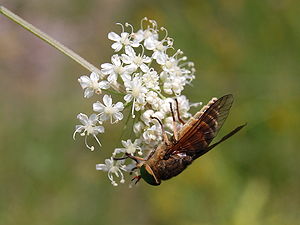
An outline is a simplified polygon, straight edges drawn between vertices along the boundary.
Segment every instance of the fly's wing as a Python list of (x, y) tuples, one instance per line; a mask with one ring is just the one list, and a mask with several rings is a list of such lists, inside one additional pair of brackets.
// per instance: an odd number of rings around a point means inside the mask
[(193, 154), (196, 152), (201, 155), (201, 152), (205, 153), (207, 150), (207, 148), (213, 139), (218, 133), (220, 129), (224, 123), (228, 115), (233, 102), (233, 96), (230, 94), (224, 96), (220, 98), (207, 109), (199, 119), (195, 122), (191, 128), (186, 131), (186, 132), (170, 150), (167, 154), (172, 154), (173, 151), (178, 153), (183, 152), (187, 154)]

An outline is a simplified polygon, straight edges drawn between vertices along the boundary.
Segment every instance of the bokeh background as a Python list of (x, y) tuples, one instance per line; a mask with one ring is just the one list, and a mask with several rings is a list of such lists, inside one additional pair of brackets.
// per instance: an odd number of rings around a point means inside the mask
[(77, 80), (79, 76), (88, 73), (85, 69), (1, 15), (0, 20), (0, 219), (0, 225), (28, 224), (33, 225), (92, 225), (99, 224), (162, 225), (166, 224), (179, 225), (245, 225), (249, 224), (292, 225), (299, 224), (300, 214), (299, 112), (300, 108), (300, 6), (299, 1), (255, 0), (202, 1), (198, 0), (152, 0), (71, 0), (1, 0), (2, 4), (65, 44), (97, 66), (109, 60), (112, 53), (107, 35), (111, 30), (120, 31), (115, 22), (128, 22), (138, 27), (142, 17), (152, 18), (168, 29), (169, 35), (175, 39), (175, 47), (183, 50), (196, 65), (197, 77), (193, 87), (186, 88), (185, 93), (193, 101), (207, 101), (212, 97), (232, 93), (236, 99), (230, 115), (219, 136), (245, 122), (249, 123), (240, 133), (197, 161), (182, 174), (158, 187), (149, 186), (143, 182), (130, 190), (127, 184), (116, 188), (111, 186), (105, 173), (95, 171), (95, 164), (103, 161), (119, 143), (120, 127), (112, 126), (102, 137), (103, 147), (101, 151), (91, 152), (85, 149), (83, 140), (79, 138), (74, 142), (71, 137), (74, 127), (78, 123), (75, 116), (80, 112), (91, 113), (91, 104), (95, 99), (85, 100)]

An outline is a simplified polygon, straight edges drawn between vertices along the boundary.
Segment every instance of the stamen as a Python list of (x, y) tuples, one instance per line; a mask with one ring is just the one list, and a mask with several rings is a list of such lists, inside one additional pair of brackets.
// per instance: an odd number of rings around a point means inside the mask
[(87, 134), (85, 137), (85, 143), (86, 147), (92, 151), (94, 151), (94, 146), (89, 146), (87, 142)]
[(188, 62), (188, 66), (190, 67), (194, 67), (194, 63), (192, 62)]
[(183, 58), (178, 59), (178, 63), (180, 61), (186, 61), (187, 59), (187, 57), (185, 56), (181, 57)]
[(135, 102), (135, 97), (133, 100), (132, 113), (132, 118), (135, 118), (134, 112)]
[(123, 24), (119, 23), (115, 23), (118, 25), (122, 27), (122, 33), (126, 31), (125, 30)]
[(145, 30), (143, 28), (143, 22), (148, 20), (147, 16), (146, 18), (145, 16), (141, 21), (140, 26), (141, 24), (141, 30)]
[(93, 135), (100, 147), (102, 146), (99, 140), (96, 135)]
[(164, 40), (168, 38), (168, 32), (166, 28), (163, 27), (159, 28), (163, 31), (165, 31), (165, 37), (162, 39)]
[(144, 53), (145, 49), (143, 45), (142, 44), (138, 45), (141, 46), (142, 50), (142, 53), (138, 55), (143, 56), (144, 56)]
[(179, 55), (182, 54), (183, 54), (183, 50), (182, 52), (179, 48), (173, 56), (174, 58)]
[(174, 39), (169, 37), (168, 36), (167, 41), (168, 45), (171, 46), (173, 45)]
[(82, 130), (82, 126), (79, 127), (74, 131), (73, 136), (74, 141), (75, 139), (76, 132), (77, 134), (81, 128)]
[(151, 23), (154, 30), (157, 31), (157, 22), (154, 20), (149, 20), (150, 24)]
[(123, 173), (120, 171), (120, 168), (119, 170), (121, 175), (121, 178), (120, 183), (124, 183), (125, 182)]
[(134, 30), (133, 26), (130, 24), (126, 22), (125, 25), (127, 27), (131, 27), (131, 34), (135, 33), (133, 32)]

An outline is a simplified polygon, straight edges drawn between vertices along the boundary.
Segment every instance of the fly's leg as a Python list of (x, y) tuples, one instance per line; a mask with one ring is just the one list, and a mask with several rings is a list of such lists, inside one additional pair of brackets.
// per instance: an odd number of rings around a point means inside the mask
[(131, 181), (134, 181), (136, 178), (135, 184), (136, 184), (140, 181), (141, 177), (142, 176), (137, 176), (133, 177)]
[(132, 175), (134, 171), (135, 170), (139, 167), (133, 167), (130, 171), (130, 173), (128, 174)]
[(175, 98), (176, 105), (176, 109), (178, 120), (178, 121), (184, 125), (186, 123), (181, 119), (180, 115), (179, 110), (179, 104), (177, 98)]
[(128, 153), (125, 153), (125, 156), (120, 158), (112, 158), (115, 160), (123, 160), (129, 158), (133, 160), (137, 163), (139, 163), (139, 161), (147, 161), (145, 159), (137, 156), (134, 156)]
[(163, 125), (159, 118), (151, 116), (151, 119), (156, 119), (159, 123), (161, 127), (162, 131), (163, 138), (166, 145), (170, 145), (171, 144), (168, 138)]
[(178, 132), (176, 124), (176, 122), (173, 109), (172, 104), (170, 101), (170, 110), (172, 115), (173, 121), (173, 133), (175, 141), (178, 141)]

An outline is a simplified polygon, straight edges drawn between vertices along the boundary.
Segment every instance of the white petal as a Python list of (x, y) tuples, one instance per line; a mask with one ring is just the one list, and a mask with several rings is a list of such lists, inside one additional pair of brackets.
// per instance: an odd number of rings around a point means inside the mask
[(130, 74), (131, 74), (136, 71), (138, 67), (134, 64), (131, 64), (124, 67), (124, 68), (126, 71), (127, 72)]
[(122, 32), (121, 34), (121, 38), (124, 39), (128, 38), (129, 37), (129, 33), (125, 32)]
[(100, 113), (104, 111), (105, 106), (100, 102), (97, 102), (93, 104), (93, 111), (97, 112), (101, 112)]
[(94, 92), (94, 89), (90, 88), (87, 88), (86, 90), (85, 88), (84, 95), (85, 98), (91, 98), (89, 97), (93, 96)]
[(131, 44), (131, 46), (135, 48), (141, 45), (140, 44), (138, 41), (134, 40)]
[(120, 154), (118, 153), (125, 152), (125, 149), (123, 148), (116, 148), (113, 153), (113, 155)]
[(79, 119), (79, 120), (83, 125), (87, 125), (88, 123), (88, 118), (86, 114), (81, 113), (77, 115), (77, 119)]
[(122, 120), (123, 118), (123, 114), (121, 112), (117, 112), (113, 114), (113, 117), (118, 120)]
[(130, 140), (124, 141), (123, 139), (121, 142), (124, 147), (127, 148), (128, 144), (126, 143)]
[(104, 127), (102, 126), (96, 126), (95, 128), (94, 126), (94, 130), (98, 133), (96, 134), (100, 133), (104, 133)]
[(114, 107), (115, 108), (119, 111), (122, 111), (124, 108), (124, 106), (122, 102), (117, 102)]
[(113, 69), (113, 65), (109, 63), (103, 63), (105, 64), (101, 64), (101, 68), (103, 68), (101, 70), (103, 74), (107, 75), (111, 73)]
[(127, 102), (130, 102), (132, 100), (133, 96), (129, 94), (128, 94), (124, 96), (124, 100)]
[(125, 54), (122, 54), (122, 61), (126, 64), (131, 64), (132, 62), (132, 61), (131, 57)]
[(100, 115), (99, 120), (104, 122), (105, 121), (109, 119), (110, 117), (106, 114), (104, 113)]
[(118, 55), (113, 55), (111, 58), (112, 63), (117, 66), (121, 66), (121, 61)]
[(95, 114), (91, 114), (89, 118), (89, 120), (92, 124), (96, 124), (98, 121), (98, 116)]
[(125, 46), (125, 52), (128, 56), (133, 57), (137, 56), (136, 55), (135, 51), (134, 50), (131, 46)]
[(123, 45), (121, 43), (117, 42), (113, 44), (112, 43), (112, 47), (111, 45), (112, 49), (116, 50), (114, 51), (116, 52), (120, 51)]
[(110, 87), (109, 82), (105, 81), (100, 81), (98, 85), (100, 89), (108, 89)]
[(121, 38), (119, 35), (114, 32), (110, 32), (109, 34), (108, 32), (108, 39), (112, 40), (113, 41), (119, 41)]
[(96, 170), (108, 171), (108, 169), (106, 165), (104, 164), (96, 164)]
[(99, 79), (99, 75), (97, 73), (93, 72), (92, 72), (90, 76), (90, 78), (92, 81), (96, 81), (96, 83)]
[(107, 80), (111, 83), (113, 83), (117, 81), (117, 74), (113, 73), (114, 74), (110, 74), (107, 78)]
[(110, 159), (105, 159), (105, 163), (109, 169), (113, 166), (113, 159), (112, 158)]
[(90, 86), (90, 82), (91, 82), (89, 77), (87, 76), (81, 76), (78, 80), (78, 81), (83, 89), (89, 87)]
[(151, 58), (147, 56), (145, 57), (144, 55), (143, 60), (143, 62), (146, 63), (150, 63), (151, 62)]
[(149, 50), (154, 50), (156, 45), (156, 43), (157, 41), (151, 37), (150, 37), (146, 39), (145, 38), (144, 44), (145, 48)]
[(121, 77), (125, 84), (126, 87), (126, 84), (131, 82), (131, 76), (127, 74), (122, 74)]
[(143, 63), (140, 67), (143, 72), (146, 73), (149, 69), (149, 67), (145, 64)]
[(153, 55), (153, 59), (155, 55), (156, 60), (158, 64), (163, 65), (166, 63), (167, 58), (166, 54), (157, 52), (156, 51)]
[(111, 96), (108, 95), (104, 95), (103, 100), (104, 105), (107, 106), (112, 106), (112, 100)]

